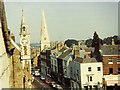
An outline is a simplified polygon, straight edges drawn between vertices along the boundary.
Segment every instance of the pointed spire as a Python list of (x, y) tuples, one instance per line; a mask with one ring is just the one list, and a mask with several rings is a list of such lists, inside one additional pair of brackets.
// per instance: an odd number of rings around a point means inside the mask
[(42, 15), (41, 28), (41, 35), (40, 33), (41, 37), (40, 35), (41, 45), (41, 50), (43, 50), (45, 46), (46, 47), (50, 47), (50, 43), (48, 34), (47, 29), (46, 20), (45, 19), (44, 10), (42, 11)]
[(21, 21), (20, 34), (23, 34), (21, 33), (26, 34), (27, 34), (26, 26), (24, 14), (24, 10), (22, 8), (22, 16)]
[(23, 8), (22, 10), (22, 17), (21, 24), (25, 25), (23, 24), (25, 24), (24, 12)]
[(45, 17), (44, 12), (44, 10), (42, 10), (42, 21), (41, 25), (43, 29), (47, 29)]

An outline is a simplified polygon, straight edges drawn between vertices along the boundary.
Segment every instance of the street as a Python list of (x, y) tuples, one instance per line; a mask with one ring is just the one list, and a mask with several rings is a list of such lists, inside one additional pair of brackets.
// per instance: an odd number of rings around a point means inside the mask
[(39, 79), (41, 78), (39, 77), (34, 77), (34, 81), (32, 82), (33, 88), (45, 89), (49, 89), (53, 90), (53, 88), (51, 87), (43, 81)]

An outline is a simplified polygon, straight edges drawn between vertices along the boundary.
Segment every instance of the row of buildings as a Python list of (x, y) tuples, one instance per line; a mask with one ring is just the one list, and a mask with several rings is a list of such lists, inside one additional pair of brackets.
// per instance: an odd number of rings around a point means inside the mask
[(81, 88), (98, 88), (99, 85), (102, 89), (102, 87), (104, 84), (109, 88), (113, 88), (116, 84), (119, 86), (120, 86), (119, 82), (120, 82), (119, 78), (120, 70), (120, 64), (119, 45), (102, 45), (101, 47), (102, 61), (98, 62), (95, 57), (91, 58), (90, 53), (95, 49), (93, 48), (87, 48), (89, 47), (82, 48), (75, 45), (74, 44), (72, 48), (68, 48), (65, 44), (64, 46), (63, 41), (62, 43), (58, 43), (54, 49), (45, 49), (40, 52), (40, 56), (38, 58), (38, 66), (40, 67), (41, 71), (41, 76), (46, 78), (47, 80), (48, 78), (48, 77), (53, 79), (57, 82), (61, 84), (65, 88), (74, 88), (72, 89)]

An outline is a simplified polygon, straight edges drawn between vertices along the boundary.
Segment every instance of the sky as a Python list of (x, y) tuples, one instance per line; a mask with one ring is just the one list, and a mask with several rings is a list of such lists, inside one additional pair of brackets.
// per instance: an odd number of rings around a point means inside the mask
[(55, 2), (55, 0), (50, 1), (46, 0), (46, 2), (36, 0), (33, 2), (27, 2), (29, 1), (23, 2), (18, 0), (15, 2), (11, 0), (11, 2), (7, 0), (6, 0), (5, 5), (7, 19), (7, 23), (9, 28), (11, 32), (13, 32), (15, 36), (16, 42), (19, 42), (20, 35), (19, 37), (20, 30), (20, 26), (22, 13), (22, 8), (24, 11), (24, 15), (28, 26), (28, 30), (30, 34), (31, 43), (40, 42), (41, 19), (42, 10), (44, 10), (45, 15), (46, 19), (47, 29), (49, 35), (50, 41), (64, 40), (64, 41), (68, 39), (84, 40), (86, 39), (93, 38), (94, 31), (96, 31), (98, 33), (99, 37), (103, 39), (104, 38), (115, 35), (118, 35), (118, 2), (113, 2), (113, 0), (109, 0), (112, 2), (77, 2), (79, 1), (73, 2), (69, 1), (63, 2)]

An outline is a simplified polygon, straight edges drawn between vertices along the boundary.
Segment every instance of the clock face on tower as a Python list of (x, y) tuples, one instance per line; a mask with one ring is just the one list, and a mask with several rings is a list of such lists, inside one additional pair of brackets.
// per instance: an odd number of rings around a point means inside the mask
[(28, 39), (27, 38), (23, 38), (21, 41), (21, 42), (23, 45), (27, 45), (28, 43)]

